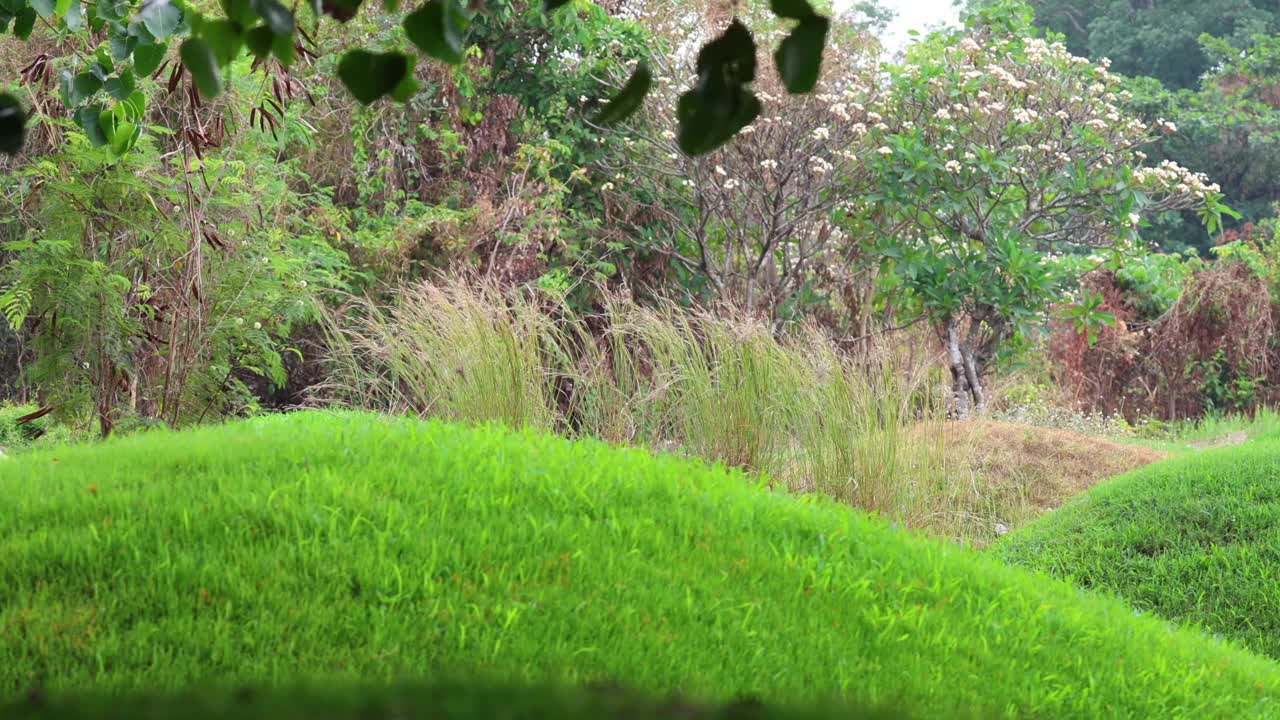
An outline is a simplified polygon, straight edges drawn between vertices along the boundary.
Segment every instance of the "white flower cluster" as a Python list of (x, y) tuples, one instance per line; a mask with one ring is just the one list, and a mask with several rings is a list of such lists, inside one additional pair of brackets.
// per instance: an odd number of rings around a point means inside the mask
[(1200, 198), (1221, 192), (1220, 185), (1210, 182), (1207, 176), (1201, 173), (1195, 173), (1170, 160), (1165, 160), (1158, 167), (1140, 168), (1134, 172), (1134, 178), (1139, 184), (1151, 189)]

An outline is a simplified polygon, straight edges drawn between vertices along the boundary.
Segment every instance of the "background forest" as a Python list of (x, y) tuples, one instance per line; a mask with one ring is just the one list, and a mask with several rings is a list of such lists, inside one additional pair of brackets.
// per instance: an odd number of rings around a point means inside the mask
[[(548, 322), (572, 318), (583, 335), (553, 353), (544, 340), (531, 341), (554, 413), (575, 424), (573, 372), (608, 343), (610, 308), (676, 308), (757, 322), (774, 341), (815, 332), (844, 360), (915, 368), (922, 403), (943, 405), (952, 416), (1037, 407), (1121, 417), (1130, 424), (1252, 410), (1272, 399), (1278, 365), (1274, 294), (1280, 290), (1280, 245), (1275, 214), (1280, 106), (1280, 14), (1260, 2), (991, 2), (967, 8), (964, 28), (941, 31), (891, 55), (876, 40), (891, 13), (869, 1), (835, 8), (819, 85), (811, 94), (788, 94), (770, 69), (754, 82), (763, 110), (729, 144), (693, 158), (680, 150), (674, 110), (695, 52), (737, 13), (764, 42), (785, 36), (785, 22), (761, 11), (714, 2), (579, 2), (563, 13), (503, 0), (474, 15), (455, 64), (419, 62), (398, 99), (355, 99), (341, 82), (341, 49), (395, 50), (407, 44), (396, 13), (371, 12), (297, 36), (296, 46), (258, 56), (218, 42), (217, 9), (194, 2), (142, 7), (136, 17), (59, 5), (13, 19), (15, 37), (0, 43), (0, 76), (32, 119), (21, 153), (1, 159), (0, 386), (7, 400), (62, 433), (103, 435), (156, 424), (172, 427), (305, 404), (391, 402), (428, 414), (441, 408), (441, 373), (409, 380), (402, 356), (438, 351), (394, 342), (445, 328), (408, 328), (414, 307), (436, 324), (432, 293), (477, 292), (501, 314), (528, 303)], [(640, 113), (615, 128), (595, 125), (596, 112), (640, 60), (653, 69), (653, 88)], [(192, 26), (211, 41), (223, 70), (204, 76), (180, 65), (164, 43)], [(459, 356), (455, 374), (478, 359)]]

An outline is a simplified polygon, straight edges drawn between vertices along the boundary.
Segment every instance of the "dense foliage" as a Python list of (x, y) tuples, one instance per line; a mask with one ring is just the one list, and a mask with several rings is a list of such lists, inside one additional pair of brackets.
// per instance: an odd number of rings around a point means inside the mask
[(905, 532), (827, 500), (789, 497), (739, 474), (675, 458), (543, 436), (370, 416), (302, 413), (174, 434), (158, 433), (29, 455), (0, 465), (0, 483), (13, 511), (0, 515), (0, 628), (0, 687), (11, 693), (41, 680), (51, 690), (92, 685), (102, 691), (181, 686), (195, 682), (273, 684), (301, 675), (381, 681), (434, 670), (479, 681), (620, 681), (645, 692), (679, 691), (714, 700), (749, 694), (776, 702), (822, 702), (837, 698), (895, 704), (921, 717), (1018, 714), (1058, 717), (1265, 717), (1276, 708), (1280, 669), (1272, 662), (1133, 612), (1127, 605)]
[(1107, 57), (1114, 61), (1116, 71), (1125, 75), (1154, 77), (1172, 89), (1195, 88), (1203, 74), (1215, 66), (1214, 58), (1203, 50), (1199, 42), (1202, 33), (1221, 38), (1239, 50), (1247, 47), (1255, 35), (1280, 32), (1280, 12), (1274, 3), (1261, 0), (1032, 0), (1038, 26), (1063, 34), (1072, 52), (1096, 58)]

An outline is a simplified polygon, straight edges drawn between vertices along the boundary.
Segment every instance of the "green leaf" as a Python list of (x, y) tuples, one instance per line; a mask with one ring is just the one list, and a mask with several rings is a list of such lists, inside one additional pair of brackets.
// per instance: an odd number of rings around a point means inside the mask
[(612, 125), (622, 122), (638, 111), (651, 88), (653, 77), (650, 69), (646, 62), (640, 62), (626, 84), (606, 105), (595, 118), (596, 123), (602, 125)]
[(74, 31), (79, 30), (83, 25), (83, 17), (81, 4), (78, 0), (74, 0), (63, 17), (63, 19), (68, 29)]
[(114, 72), (114, 64), (110, 55), (109, 47), (104, 46), (99, 46), (95, 54), (97, 59), (96, 68), (101, 71), (99, 78), (105, 81), (107, 77)]
[(759, 101), (746, 86), (754, 80), (756, 65), (754, 41), (746, 27), (736, 18), (722, 35), (701, 49), (697, 62), (698, 80), (693, 88), (681, 95), (677, 105), (677, 117), (679, 122), (678, 141), (683, 151), (690, 155), (699, 155), (713, 150), (726, 142), (759, 115), (761, 108)]
[(272, 44), (272, 52), (283, 65), (287, 67), (293, 63), (295, 56), (295, 48), (294, 39), (292, 34), (285, 34), (273, 33)]
[(94, 146), (105, 146), (109, 141), (102, 127), (100, 117), (103, 109), (98, 105), (91, 105), (80, 109), (75, 116), (75, 121), (84, 131), (86, 136)]
[(203, 38), (190, 38), (181, 45), (179, 52), (182, 63), (192, 75), (200, 95), (206, 98), (214, 98), (221, 94), (222, 88), (222, 80), (214, 52), (208, 43)]
[(158, 43), (157, 44), (139, 45), (133, 52), (134, 69), (137, 74), (143, 76), (149, 76), (159, 67), (167, 52), (167, 43)]
[(428, 56), (456, 65), (462, 62), (464, 55), (468, 22), (456, 0), (430, 0), (418, 10), (405, 17), (403, 24), (406, 34), (410, 41)]
[(103, 82), (90, 72), (83, 72), (73, 77), (69, 72), (64, 72), (62, 76), (62, 93), (64, 104), (71, 108), (78, 107), (89, 97), (102, 88)]
[(250, 52), (257, 58), (262, 59), (270, 55), (274, 38), (274, 33), (265, 25), (260, 25), (248, 31), (245, 36), (245, 42)]
[(544, 11), (550, 13), (571, 2), (571, 0), (544, 0)]
[(30, 5), (38, 14), (41, 18), (48, 19), (55, 16), (55, 10), (56, 8), (54, 0), (30, 0)]
[(104, 85), (105, 90), (114, 98), (118, 100), (123, 100), (134, 92), (136, 88), (136, 79), (133, 71), (127, 69), (121, 72), (119, 76), (108, 79)]
[(133, 123), (128, 121), (124, 121), (117, 124), (115, 131), (110, 140), (112, 151), (117, 155), (122, 155), (132, 148), (137, 138), (140, 134), (140, 128)]
[(805, 0), (771, 0), (771, 10), (777, 17), (798, 20), (803, 20), (812, 17), (816, 14), (810, 4)]
[(0, 94), (0, 153), (12, 155), (18, 153), (22, 148), (24, 142), (26, 115), (24, 110), (15, 98), (7, 94)]
[(123, 4), (120, 0), (98, 0), (95, 4), (95, 11), (98, 18), (108, 21), (119, 21), (125, 19), (125, 14), (126, 10)]
[(146, 103), (145, 95), (140, 91), (135, 91), (128, 96), (122, 103), (127, 109), (129, 119), (134, 122), (140, 122), (144, 119)]
[(272, 32), (291, 36), (294, 32), (295, 22), (293, 14), (276, 0), (251, 0), (251, 6), (253, 10), (266, 24)]
[(127, 34), (127, 29), (117, 22), (109, 24), (109, 41), (111, 56), (114, 61), (121, 62), (132, 56), (138, 44), (138, 39), (134, 36)]
[(244, 41), (239, 24), (226, 19), (203, 22), (200, 32), (200, 37), (206, 41), (213, 52), (219, 66), (225, 66), (234, 61), (243, 47)]
[(20, 40), (25, 40), (31, 36), (31, 31), (36, 25), (36, 11), (30, 8), (26, 8), (13, 23), (13, 34)]
[(144, 6), (140, 16), (143, 24), (156, 40), (165, 40), (176, 31), (182, 19), (182, 11), (169, 0), (154, 0)]
[(829, 22), (827, 18), (815, 14), (800, 21), (796, 27), (780, 44), (775, 54), (775, 62), (784, 85), (790, 93), (807, 93), (813, 89), (819, 77), (825, 41), (829, 28)]
[(347, 52), (343, 57), (338, 67), (339, 78), (357, 100), (366, 105), (394, 92), (401, 86), (409, 72), (410, 66), (407, 58), (399, 53), (376, 54), (365, 50), (356, 49)]
[(52, 14), (56, 17), (63, 17), (71, 8), (72, 0), (55, 0)]
[(356, 16), (363, 0), (313, 0), (313, 9), (318, 8), (317, 14), (326, 14), (343, 23), (347, 22)]

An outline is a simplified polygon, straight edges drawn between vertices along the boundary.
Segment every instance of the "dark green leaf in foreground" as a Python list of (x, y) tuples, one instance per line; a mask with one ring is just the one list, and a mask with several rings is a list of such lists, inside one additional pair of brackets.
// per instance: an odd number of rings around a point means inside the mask
[(811, 91), (816, 84), (820, 74), (822, 57), (826, 38), (829, 28), (829, 19), (818, 15), (812, 15), (800, 21), (793, 31), (781, 42), (775, 54), (775, 59), (783, 84), (790, 93), (805, 93)]
[(278, 34), (293, 35), (295, 24), (294, 15), (277, 0), (252, 0), (251, 5), (254, 12), (263, 19), (272, 32)]
[(245, 35), (245, 42), (250, 52), (256, 57), (260, 59), (268, 57), (271, 53), (275, 35), (266, 25), (260, 25), (248, 31)]
[(26, 117), (25, 112), (16, 99), (7, 94), (0, 94), (0, 153), (9, 154), (15, 154), (21, 150), (24, 141)]
[(468, 21), (456, 0), (430, 0), (418, 10), (405, 17), (403, 24), (406, 34), (410, 41), (428, 56), (453, 64), (462, 63), (465, 46)]
[(37, 13), (33, 8), (27, 7), (16, 17), (13, 28), (13, 34), (20, 40), (27, 40), (30, 36), (37, 18)]
[(406, 80), (412, 80), (408, 77), (411, 66), (407, 57), (402, 54), (393, 52), (380, 54), (358, 49), (346, 52), (338, 67), (339, 78), (356, 99), (363, 104), (368, 105), (382, 97), (400, 92)]
[(639, 110), (652, 85), (652, 73), (646, 62), (640, 62), (626, 84), (608, 103), (596, 117), (595, 122), (601, 125), (612, 125), (622, 122)]
[(363, 0), (313, 0), (313, 9), (317, 9), (317, 14), (329, 15), (339, 21), (344, 23), (355, 17)]
[(814, 16), (815, 12), (810, 4), (805, 0), (771, 0), (771, 10), (778, 17), (787, 19), (802, 20)]
[(205, 22), (200, 29), (200, 37), (207, 42), (213, 53), (219, 66), (224, 66), (231, 63), (240, 53), (244, 45), (244, 38), (239, 25), (231, 20), (222, 19)]
[(544, 0), (544, 12), (552, 12), (571, 2), (571, 0)]
[(192, 38), (184, 41), (180, 49), (180, 56), (182, 63), (190, 72), (201, 95), (206, 98), (215, 98), (222, 92), (222, 81), (214, 51), (206, 40), (199, 38)]
[(697, 63), (698, 80), (695, 86), (680, 97), (677, 107), (679, 124), (678, 141), (682, 150), (689, 155), (699, 155), (712, 151), (726, 142), (757, 117), (761, 109), (760, 103), (747, 86), (754, 80), (756, 67), (756, 46), (748, 29), (736, 18), (721, 36), (701, 49)]

